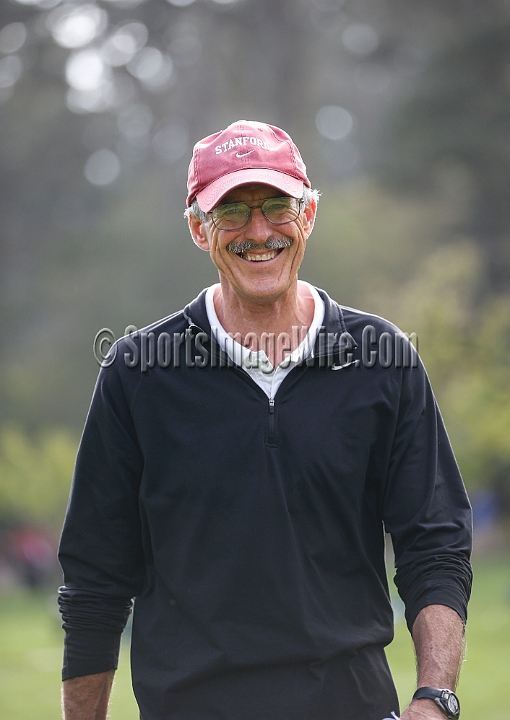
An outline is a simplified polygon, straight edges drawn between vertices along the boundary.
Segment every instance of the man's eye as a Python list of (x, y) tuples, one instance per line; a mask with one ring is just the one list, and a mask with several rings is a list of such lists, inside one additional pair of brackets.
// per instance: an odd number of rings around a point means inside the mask
[(237, 204), (233, 204), (231, 205), (225, 205), (221, 210), (219, 214), (221, 217), (226, 218), (234, 216), (242, 215), (245, 211), (244, 206)]
[(266, 204), (267, 209), (271, 211), (275, 211), (288, 209), (290, 202), (284, 199), (277, 199), (270, 202)]
[(222, 214), (225, 216), (237, 214), (239, 211), (238, 205), (235, 204), (230, 206), (226, 206)]

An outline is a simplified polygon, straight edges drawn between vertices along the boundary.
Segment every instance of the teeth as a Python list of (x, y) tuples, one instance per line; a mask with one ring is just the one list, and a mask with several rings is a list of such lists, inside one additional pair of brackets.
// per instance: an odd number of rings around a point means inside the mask
[(275, 250), (261, 255), (250, 255), (246, 253), (242, 254), (244, 258), (252, 262), (266, 261), (274, 258), (279, 252)]

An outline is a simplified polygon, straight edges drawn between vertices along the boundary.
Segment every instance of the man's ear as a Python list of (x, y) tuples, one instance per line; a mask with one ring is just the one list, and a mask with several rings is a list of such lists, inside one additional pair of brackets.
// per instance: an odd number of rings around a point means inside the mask
[(317, 207), (317, 203), (315, 199), (311, 198), (309, 204), (304, 207), (302, 212), (303, 214), (303, 228), (306, 234), (307, 238), (311, 233), (314, 225), (316, 214)]
[(195, 244), (201, 249), (208, 252), (210, 248), (210, 245), (208, 237), (206, 224), (199, 218), (189, 213), (188, 220), (188, 224), (192, 238)]

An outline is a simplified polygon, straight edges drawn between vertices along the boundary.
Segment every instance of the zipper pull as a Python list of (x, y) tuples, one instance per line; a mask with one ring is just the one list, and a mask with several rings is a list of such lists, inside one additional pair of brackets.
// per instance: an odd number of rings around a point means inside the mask
[(269, 400), (269, 410), (268, 433), (268, 440), (270, 444), (274, 443), (275, 437), (275, 414), (274, 410), (275, 402), (274, 398), (270, 397)]

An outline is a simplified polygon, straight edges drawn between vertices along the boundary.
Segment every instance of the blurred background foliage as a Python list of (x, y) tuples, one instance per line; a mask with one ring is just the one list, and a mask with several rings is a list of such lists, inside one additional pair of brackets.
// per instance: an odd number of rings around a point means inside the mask
[(0, 499), (1, 518), (5, 524), (28, 522), (36, 523), (43, 522), (55, 527), (62, 521), (62, 510), (66, 505), (76, 452), (76, 438), (64, 429), (50, 429), (42, 431), (36, 438), (31, 438), (19, 428), (6, 426), (0, 436), (0, 476), (1, 480)]
[(58, 529), (64, 513), (75, 451), (98, 369), (91, 347), (98, 329), (109, 326), (118, 338), (128, 325), (143, 326), (182, 307), (217, 276), (208, 258), (193, 246), (183, 216), (187, 167), (194, 142), (239, 118), (258, 119), (284, 127), (300, 146), (313, 184), (322, 191), (318, 217), (301, 274), (342, 303), (384, 315), (410, 333), (415, 332), (470, 492), (496, 492), (496, 513), (509, 512), (510, 475), (510, 4), (505, 0), (85, 0), (7, 0), (0, 5), (0, 523), (5, 531), (22, 522)]

